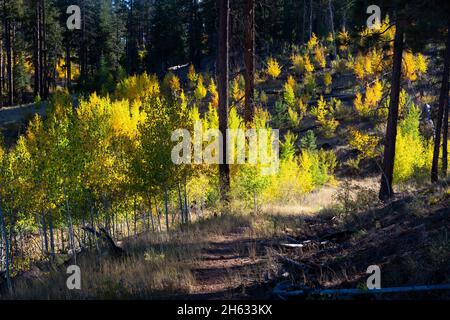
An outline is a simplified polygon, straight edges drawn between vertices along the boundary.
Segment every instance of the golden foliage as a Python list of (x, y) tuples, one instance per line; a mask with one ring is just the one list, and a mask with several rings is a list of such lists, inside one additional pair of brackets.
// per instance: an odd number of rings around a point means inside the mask
[(316, 46), (314, 50), (314, 56), (315, 62), (318, 67), (323, 69), (324, 68), (326, 67), (326, 63), (325, 52), (324, 48), (321, 46)]
[(321, 128), (324, 137), (328, 138), (332, 138), (334, 135), (336, 130), (339, 123), (334, 116), (336, 104), (340, 104), (340, 101), (334, 100), (328, 103), (324, 99), (322, 95), (317, 103), (317, 106), (312, 109), (311, 112), (316, 118), (317, 123)]
[(266, 73), (273, 79), (274, 79), (278, 78), (281, 73), (281, 68), (277, 60), (271, 57), (270, 57), (267, 62), (267, 66)]
[(377, 149), (380, 140), (378, 136), (370, 135), (366, 134), (353, 128), (350, 128), (350, 134), (349, 143), (353, 148), (357, 149), (360, 153), (358, 157), (359, 160), (364, 159), (371, 159), (376, 157), (379, 153)]
[(311, 51), (317, 46), (319, 42), (317, 37), (314, 32), (313, 34), (312, 32), (312, 35), (307, 44), (307, 47), (309, 51)]

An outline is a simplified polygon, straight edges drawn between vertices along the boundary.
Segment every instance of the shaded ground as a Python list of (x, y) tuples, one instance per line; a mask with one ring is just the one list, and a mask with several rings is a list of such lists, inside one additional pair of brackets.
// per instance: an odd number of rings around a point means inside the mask
[(264, 279), (267, 271), (267, 257), (264, 245), (268, 241), (248, 238), (242, 233), (233, 233), (228, 235), (215, 236), (211, 240), (203, 249), (198, 261), (194, 265), (192, 270), (196, 282), (187, 299), (262, 299), (270, 297), (270, 291), (268, 287), (268, 278)]

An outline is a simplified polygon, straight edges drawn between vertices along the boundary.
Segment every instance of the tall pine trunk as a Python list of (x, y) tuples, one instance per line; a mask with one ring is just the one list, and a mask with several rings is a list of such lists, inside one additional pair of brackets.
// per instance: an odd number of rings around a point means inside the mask
[(255, 0), (245, 0), (245, 43), (244, 47), (245, 77), (245, 102), (244, 121), (248, 124), (252, 122), (254, 117), (254, 98), (255, 76)]
[(443, 148), (442, 157), (443, 155), (442, 164), (442, 177), (445, 178), (447, 177), (448, 165), (448, 130), (449, 114), (449, 110), (448, 97), (444, 113), (444, 119), (443, 117), (444, 122), (443, 127), (443, 141), (442, 146), (443, 144)]
[(7, 93), (8, 93), (7, 97), (8, 105), (12, 106), (14, 102), (14, 96), (13, 73), (13, 65), (12, 52), (11, 29), (11, 22), (9, 18), (5, 18), (4, 23), (5, 51), (6, 49), (6, 62), (7, 84)]
[(389, 109), (386, 133), (382, 172), (379, 198), (384, 201), (390, 199), (393, 195), (392, 185), (394, 168), (395, 150), (397, 131), (399, 101), (399, 97), (401, 82), (401, 74), (404, 35), (403, 22), (399, 21), (396, 25), (396, 31), (394, 41), (394, 51), (390, 98)]
[(220, 153), (222, 162), (219, 166), (220, 191), (221, 199), (225, 205), (228, 201), (230, 186), (230, 169), (227, 163), (227, 146), (228, 110), (229, 101), (228, 100), (229, 60), (229, 0), (218, 0), (219, 18), (219, 32), (218, 55), (217, 63), (219, 100), (219, 129), (222, 135), (222, 140)]
[[(444, 67), (443, 71), (441, 87), (440, 92), (438, 112), (435, 131), (434, 146), (431, 174), (431, 182), (437, 182), (439, 178), (438, 172), (440, 148), (441, 142), (441, 134), (444, 111), (448, 109), (449, 78), (450, 66), (450, 29), (447, 36), (446, 47), (444, 57)], [(447, 129), (448, 127), (448, 118), (447, 119)]]

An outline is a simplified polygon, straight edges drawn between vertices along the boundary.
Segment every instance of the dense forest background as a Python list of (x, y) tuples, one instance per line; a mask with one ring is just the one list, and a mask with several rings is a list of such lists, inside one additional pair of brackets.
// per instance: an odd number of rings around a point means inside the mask
[[(171, 67), (191, 63), (201, 70), (214, 70), (218, 43), (218, 11), (214, 0), (195, 1), (183, 0), (149, 0), (111, 1), (105, 0), (75, 1), (53, 0), (31, 1), (12, 1), (4, 0), (1, 7), (2, 26), (0, 92), (2, 105), (11, 105), (31, 100), (37, 96), (46, 99), (51, 88), (66, 86), (72, 90), (99, 91), (111, 91), (116, 83), (126, 76), (144, 72), (162, 75)], [(366, 19), (365, 9), (369, 5), (361, 1), (304, 1), (284, 0), (280, 1), (258, 1), (256, 5), (256, 54), (259, 65), (265, 57), (293, 46), (305, 43), (313, 33), (320, 37), (351, 26), (363, 27)], [(230, 48), (231, 69), (236, 73), (242, 68), (243, 62), (242, 50), (244, 38), (244, 1), (231, 1)], [(68, 30), (65, 23), (69, 16), (65, 11), (69, 5), (78, 5), (81, 9), (81, 30)]]

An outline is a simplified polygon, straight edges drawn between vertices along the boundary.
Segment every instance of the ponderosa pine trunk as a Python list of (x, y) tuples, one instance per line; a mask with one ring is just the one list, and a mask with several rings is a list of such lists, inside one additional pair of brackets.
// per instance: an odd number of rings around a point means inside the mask
[(449, 106), (448, 99), (447, 97), (447, 101), (444, 113), (443, 121), (444, 119), (443, 128), (443, 144), (442, 142), (443, 147), (442, 158), (443, 156), (442, 163), (442, 177), (445, 178), (447, 177), (448, 165), (448, 132), (449, 112)]
[[(442, 80), (439, 99), (439, 103), (435, 129), (434, 146), (432, 165), (431, 174), (431, 182), (437, 182), (439, 178), (439, 160), (441, 140), (441, 135), (442, 125), (444, 113), (444, 109), (448, 109), (449, 78), (450, 68), (450, 29), (447, 36), (446, 47), (444, 57), (444, 67), (442, 76)], [(448, 125), (448, 119), (447, 121), (447, 127)]]
[[(5, 40), (6, 62), (7, 86), (7, 97), (8, 105), (12, 106), (14, 103), (14, 99), (13, 68), (12, 50), (11, 31), (11, 23), (10, 18), (4, 18), (4, 34)], [(6, 0), (3, 5), (6, 6)], [(4, 6), (4, 10), (6, 9)]]
[(245, 81), (245, 99), (244, 120), (246, 124), (252, 123), (254, 116), (254, 99), (255, 77), (255, 0), (245, 0), (245, 39), (244, 43)]
[(230, 168), (227, 162), (227, 147), (226, 147), (228, 123), (228, 107), (229, 103), (228, 98), (229, 62), (229, 0), (218, 0), (219, 18), (219, 36), (217, 65), (219, 102), (219, 130), (222, 135), (222, 140), (220, 153), (221, 157), (221, 164), (219, 164), (220, 193), (222, 202), (225, 206), (229, 199), (230, 181)]
[(386, 132), (384, 152), (380, 190), (379, 195), (380, 200), (386, 201), (393, 196), (392, 184), (394, 168), (395, 150), (397, 131), (399, 100), (399, 96), (401, 84), (402, 60), (404, 36), (403, 21), (399, 21), (396, 25), (396, 31), (394, 41), (394, 50), (391, 85), (389, 108)]
[[(445, 178), (447, 177), (448, 165), (448, 136), (449, 114), (449, 103), (448, 90), (447, 93), (447, 102), (445, 106), (444, 113), (443, 122), (444, 120), (443, 127), (443, 149), (442, 170), (442, 177)], [(448, 31), (447, 46), (448, 49), (450, 46), (450, 18), (448, 21), (447, 33)]]

